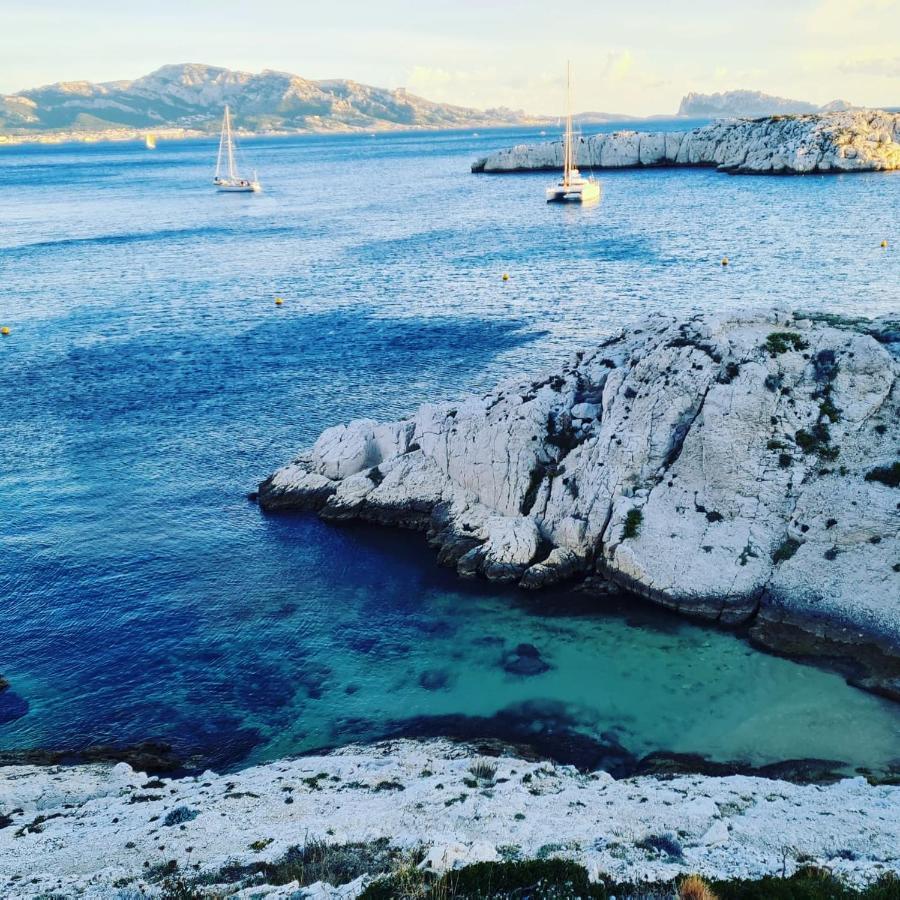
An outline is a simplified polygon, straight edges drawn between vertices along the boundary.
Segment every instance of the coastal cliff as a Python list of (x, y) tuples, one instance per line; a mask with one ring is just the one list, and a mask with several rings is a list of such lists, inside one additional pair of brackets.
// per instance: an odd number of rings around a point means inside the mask
[[(874, 110), (853, 110), (809, 115), (777, 116), (748, 120), (723, 121), (683, 132), (647, 132), (625, 131), (582, 137), (576, 144), (577, 165), (594, 169), (675, 166), (713, 166), (722, 171), (735, 174), (794, 174), (900, 170), (900, 114)], [(562, 141), (533, 145), (522, 145), (498, 151), (473, 163), (472, 172), (498, 173), (562, 168)]]
[(409, 419), (381, 424), (368, 419), (328, 428), (310, 450), (260, 484), (259, 501), (264, 509), (309, 509), (332, 521), (358, 519), (425, 530), (441, 561), (461, 573), (535, 589), (567, 580), (586, 590), (609, 591), (614, 585), (686, 614), (730, 626), (747, 625), (756, 643), (785, 653), (844, 658), (855, 683), (900, 699), (900, 329), (896, 323), (775, 312), (740, 315), (700, 314), (684, 321), (656, 315), (637, 328), (573, 355), (558, 371), (498, 387), (486, 395), (457, 403), (425, 404)]

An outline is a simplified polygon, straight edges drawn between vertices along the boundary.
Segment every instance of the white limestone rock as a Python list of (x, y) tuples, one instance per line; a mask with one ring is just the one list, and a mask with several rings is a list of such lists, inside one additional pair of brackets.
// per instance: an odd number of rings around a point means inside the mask
[(500, 386), (485, 396), (454, 404), (426, 404), (409, 420), (380, 426), (368, 419), (327, 430), (308, 454), (276, 473), (260, 487), (260, 503), (267, 508), (316, 508), (328, 519), (359, 518), (426, 530), (444, 562), (462, 573), (538, 587), (566, 578), (602, 575), (665, 606), (726, 624), (752, 623), (754, 639), (771, 647), (805, 653), (825, 652), (855, 659), (861, 683), (900, 697), (900, 490), (865, 476), (900, 459), (900, 367), (896, 326), (835, 323), (776, 311), (766, 314), (703, 314), (684, 321), (662, 316), (576, 356), (557, 372)]
[[(745, 174), (803, 174), (811, 172), (884, 171), (900, 169), (900, 114), (876, 110), (855, 109), (804, 115), (774, 116), (758, 119), (725, 120), (684, 132), (640, 132), (627, 131), (593, 135), (575, 143), (577, 165), (594, 168), (613, 168), (670, 165), (685, 166), (715, 166), (724, 171)], [(472, 171), (493, 173), (562, 168), (562, 143), (557, 142), (520, 146), (495, 152), (473, 164)]]
[[(900, 786), (873, 786), (861, 777), (826, 785), (804, 785), (754, 776), (679, 775), (665, 780), (647, 776), (617, 780), (603, 772), (580, 772), (572, 767), (500, 755), (491, 790), (467, 790), (474, 750), (448, 741), (396, 741), (364, 747), (348, 747), (325, 756), (286, 759), (223, 775), (165, 779), (161, 790), (145, 791), (141, 772), (123, 778), (108, 766), (43, 767), (11, 766), (0, 771), (0, 810), (10, 814), (13, 824), (0, 829), (0, 895), (25, 900), (47, 897), (161, 897), (164, 885), (151, 869), (174, 862), (178, 879), (201, 878), (210, 897), (352, 900), (379, 872), (364, 873), (346, 885), (288, 883), (282, 886), (224, 881), (222, 869), (281, 859), (288, 849), (307, 839), (335, 844), (366, 843), (382, 839), (412, 862), (424, 850), (426, 865), (438, 871), (499, 857), (502, 845), (518, 845), (523, 858), (532, 858), (548, 843), (556, 846), (555, 854), (622, 881), (661, 880), (697, 870), (712, 878), (753, 878), (793, 871), (802, 863), (830, 869), (853, 885), (863, 884), (886, 872), (900, 873)], [(684, 857), (675, 862), (637, 846), (641, 838), (668, 833), (678, 834)], [(161, 824), (168, 812), (185, 806), (201, 814), (175, 828)], [(375, 789), (385, 781), (403, 788), (389, 791)], [(41, 814), (44, 818), (36, 827), (24, 828)], [(135, 803), (135, 795), (153, 795)], [(448, 796), (462, 799), (448, 806)]]

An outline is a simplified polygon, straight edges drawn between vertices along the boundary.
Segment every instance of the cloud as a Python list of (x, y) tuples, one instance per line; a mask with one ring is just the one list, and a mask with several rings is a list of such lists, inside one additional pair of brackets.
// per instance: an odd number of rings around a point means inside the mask
[(610, 77), (612, 81), (621, 81), (625, 79), (633, 69), (634, 63), (633, 57), (629, 49), (617, 54), (610, 54), (615, 58), (611, 61), (610, 72)]
[(456, 69), (418, 64), (409, 69), (404, 81), (407, 90), (433, 101), (473, 106), (482, 108), (503, 106), (527, 109), (530, 113), (542, 108), (549, 102), (551, 106), (561, 105), (565, 87), (565, 73), (536, 71), (525, 74), (502, 70), (494, 66), (468, 69)]
[(872, 76), (890, 78), (900, 78), (900, 56), (893, 57), (873, 57), (849, 59), (839, 63), (838, 68), (843, 74)]
[(821, 0), (804, 18), (805, 27), (813, 34), (837, 36), (846, 39), (848, 34), (867, 35), (873, 38), (885, 33), (885, 28), (890, 31), (892, 22), (896, 23), (896, 15), (900, 10), (900, 0)]
[(485, 88), (497, 81), (497, 72), (490, 68), (475, 70), (453, 70), (445, 68), (422, 65), (414, 65), (405, 78), (405, 86), (409, 91), (437, 102), (472, 103), (484, 96)]

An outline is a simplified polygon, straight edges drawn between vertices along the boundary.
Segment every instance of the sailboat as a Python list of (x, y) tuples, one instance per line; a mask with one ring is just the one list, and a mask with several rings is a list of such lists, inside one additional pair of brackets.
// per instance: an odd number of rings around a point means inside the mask
[(571, 64), (567, 65), (567, 75), (566, 127), (564, 138), (564, 155), (563, 178), (559, 183), (546, 189), (546, 202), (570, 202), (585, 203), (599, 200), (601, 190), (599, 182), (592, 177), (586, 179), (580, 175), (576, 162), (571, 105)]
[(146, 149), (151, 150), (156, 149), (157, 145), (157, 139), (155, 134), (151, 133), (147, 133), (145, 136), (145, 145)]
[(232, 133), (230, 110), (227, 104), (225, 109), (218, 153), (214, 183), (218, 191), (225, 192), (258, 192), (262, 190), (261, 185), (254, 170), (252, 179), (241, 177), (238, 172), (235, 160), (235, 145)]

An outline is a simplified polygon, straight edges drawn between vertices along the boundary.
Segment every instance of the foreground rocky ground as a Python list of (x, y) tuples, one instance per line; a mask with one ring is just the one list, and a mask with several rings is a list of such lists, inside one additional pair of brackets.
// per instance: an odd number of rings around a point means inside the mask
[(668, 607), (727, 625), (747, 625), (755, 642), (783, 653), (841, 658), (857, 684), (900, 699), (900, 325), (774, 311), (766, 314), (651, 318), (641, 327), (575, 354), (560, 370), (501, 386), (484, 396), (453, 403), (423, 405), (409, 420), (381, 424), (365, 419), (325, 430), (312, 449), (262, 483), (258, 497), (265, 509), (315, 509), (328, 520), (360, 519), (426, 530), (442, 561), (461, 573), (536, 588), (566, 580), (601, 593), (613, 582)]
[[(508, 756), (477, 757), (471, 748), (440, 741), (401, 741), (366, 747), (349, 747), (326, 756), (284, 760), (228, 775), (207, 774), (178, 780), (148, 777), (124, 764), (69, 767), (11, 767), (0, 770), (0, 896), (131, 897), (174, 893), (175, 883), (210, 896), (233, 896), (248, 886), (256, 886), (244, 896), (356, 896), (378, 873), (413, 865), (440, 871), (480, 860), (563, 857), (583, 864), (594, 879), (603, 874), (622, 880), (667, 880), (683, 872), (699, 872), (716, 879), (790, 874), (803, 864), (822, 866), (850, 884), (863, 884), (900, 868), (900, 786), (872, 786), (860, 777), (821, 787), (746, 776), (614, 779), (603, 772), (588, 773)], [(321, 885), (301, 895), (298, 883), (265, 888), (266, 879), (299, 871), (353, 883), (335, 893)], [(319, 842), (333, 846), (330, 866), (299, 868), (284, 864)]]
[[(579, 166), (596, 169), (653, 166), (714, 166), (723, 171), (738, 174), (793, 174), (900, 170), (900, 114), (874, 110), (849, 110), (822, 114), (774, 116), (751, 120), (727, 120), (684, 132), (644, 132), (624, 131), (581, 138), (576, 147), (576, 159)], [(562, 168), (562, 141), (535, 145), (522, 145), (498, 151), (473, 163), (473, 172), (507, 172)]]

